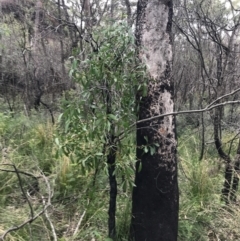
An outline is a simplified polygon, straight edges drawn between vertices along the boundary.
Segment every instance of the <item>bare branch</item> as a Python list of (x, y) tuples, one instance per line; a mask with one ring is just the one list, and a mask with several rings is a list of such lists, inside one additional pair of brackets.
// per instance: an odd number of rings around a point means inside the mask
[(35, 220), (42, 215), (45, 211), (50, 205), (51, 204), (46, 204), (46, 206), (44, 206), (44, 208), (34, 216), (28, 219), (21, 224), (14, 227), (10, 228), (1, 235), (0, 238), (1, 241), (4, 241), (4, 239), (8, 233), (19, 230), (20, 229), (26, 225), (33, 222)]
[[(31, 173), (19, 170), (18, 169), (18, 173), (21, 174), (31, 177), (34, 179), (40, 178), (40, 176), (35, 176)], [(3, 169), (0, 168), (0, 171), (9, 172), (15, 173), (16, 171), (15, 170)], [(11, 164), (3, 164), (1, 163), (0, 165), (9, 166), (14, 166)]]
[(240, 88), (237, 89), (232, 92), (219, 97), (208, 105), (206, 108), (208, 108), (212, 106), (214, 104), (225, 98), (229, 96), (231, 96), (240, 91)]
[(34, 214), (33, 209), (31, 203), (28, 198), (23, 188), (22, 181), (19, 173), (18, 170), (14, 164), (12, 165), (14, 169), (17, 176), (20, 187), (20, 188), (25, 199), (26, 199), (30, 209), (31, 216), (33, 219)]
[(240, 100), (235, 100), (237, 101), (228, 101), (214, 105), (213, 105), (209, 107), (207, 106), (206, 108), (195, 110), (188, 110), (184, 111), (174, 112), (163, 114), (149, 118), (141, 120), (140, 120), (136, 122), (131, 126), (133, 126), (137, 124), (145, 122), (156, 119), (161, 118), (166, 116), (175, 115), (173, 116), (185, 114), (200, 113), (209, 111), (218, 107), (233, 104), (240, 104)]
[(235, 11), (239, 12), (240, 10), (240, 9), (236, 9), (233, 5), (232, 1), (230, 0), (227, 1), (230, 3), (232, 9)]
[(123, 138), (123, 136), (127, 133), (125, 132), (129, 132), (129, 130), (138, 124), (142, 123), (156, 119), (165, 117), (166, 116), (171, 116), (169, 115), (175, 116), (185, 114), (201, 113), (209, 111), (218, 107), (225, 106), (225, 105), (240, 104), (240, 100), (230, 101), (226, 101), (221, 103), (215, 104), (216, 103), (223, 99), (236, 93), (240, 91), (240, 87), (232, 92), (225, 95), (221, 96), (212, 102), (204, 108), (195, 110), (188, 110), (173, 112), (163, 114), (155, 116), (137, 121), (131, 125), (129, 126), (128, 130), (126, 130), (123, 132), (122, 132), (116, 137), (117, 141)]
[[(46, 177), (42, 174), (42, 176), (46, 183), (48, 191), (48, 196), (46, 205), (44, 202), (44, 206), (42, 210), (22, 223), (21, 224), (14, 227), (10, 228), (3, 233), (0, 237), (0, 241), (4, 241), (4, 240), (8, 233), (19, 230), (20, 229), (26, 225), (32, 223), (34, 221), (43, 214), (45, 214), (46, 210), (51, 206), (51, 199), (52, 195), (50, 185)], [(42, 199), (45, 199), (43, 196)], [(18, 173), (17, 170), (16, 173)], [(56, 240), (58, 239), (53, 239)], [(49, 222), (49, 219), (48, 220)], [(51, 223), (50, 224), (51, 226)], [(52, 230), (53, 232), (53, 229)]]
[[(56, 233), (55, 228), (49, 216), (48, 211), (49, 210), (45, 209), (44, 214), (49, 223), (50, 226), (52, 231), (53, 236), (53, 240), (56, 241), (57, 241), (57, 237)], [(47, 205), (50, 206), (51, 206), (51, 198), (53, 195), (52, 191), (51, 193), (51, 188), (48, 180), (46, 176), (42, 173), (42, 176), (45, 181), (47, 187), (48, 193), (48, 198)], [(46, 204), (45, 197), (42, 197), (42, 201), (44, 206), (46, 206)]]
[(75, 230), (73, 234), (74, 237), (77, 233), (81, 224), (86, 212), (86, 211), (85, 209), (79, 220)]

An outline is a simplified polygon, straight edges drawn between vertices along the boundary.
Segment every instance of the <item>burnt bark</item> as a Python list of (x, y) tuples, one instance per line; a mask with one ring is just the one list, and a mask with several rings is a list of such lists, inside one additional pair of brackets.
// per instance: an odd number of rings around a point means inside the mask
[(215, 145), (219, 155), (225, 162), (225, 167), (224, 182), (222, 192), (222, 199), (227, 205), (229, 202), (229, 197), (231, 189), (232, 180), (233, 170), (230, 156), (225, 153), (222, 147), (222, 143), (220, 138), (219, 135), (220, 122), (219, 109), (217, 109), (215, 110), (214, 119), (214, 137)]
[(239, 184), (239, 180), (240, 164), (240, 139), (238, 145), (237, 153), (234, 163), (234, 174), (232, 182), (232, 188), (231, 192), (230, 197), (231, 202), (235, 202), (237, 201), (236, 198), (236, 193), (238, 189)]
[[(135, 184), (133, 191), (132, 202), (132, 217), (130, 235), (130, 239), (136, 241), (176, 241), (178, 228), (178, 196), (177, 169), (175, 124), (175, 120), (174, 116), (167, 116), (167, 117), (155, 119), (137, 124), (137, 148), (136, 152), (137, 158)], [(173, 111), (174, 106), (173, 99), (173, 85), (171, 77), (172, 67), (171, 20), (172, 22), (172, 1), (139, 0), (137, 14), (136, 42), (138, 47), (138, 56), (141, 62), (146, 64), (148, 76), (148, 88), (147, 95), (144, 97), (140, 91), (137, 95), (138, 113), (138, 120), (143, 120), (147, 118)]]
[[(115, 173), (115, 169), (116, 153), (117, 149), (115, 145), (111, 147), (109, 153), (107, 157), (108, 169), (109, 180), (110, 190), (109, 194), (110, 200), (109, 198), (109, 203), (108, 216), (109, 214), (108, 223), (108, 236), (112, 239), (114, 240), (116, 235), (116, 223), (115, 219), (116, 209), (117, 187), (117, 183)], [(110, 137), (112, 143), (114, 136)]]
[[(108, 236), (113, 240), (115, 240), (116, 234), (116, 210), (117, 188), (117, 182), (115, 174), (116, 162), (116, 157), (117, 147), (115, 141), (115, 136), (114, 134), (115, 130), (115, 126), (113, 121), (112, 120), (108, 120), (110, 123), (110, 128), (108, 132), (107, 130), (106, 141), (106, 145), (108, 148), (107, 163), (108, 167), (109, 183), (110, 189), (109, 194), (109, 198), (108, 219)], [(105, 84), (106, 88), (107, 89), (103, 91), (103, 95), (105, 96), (106, 104), (106, 114), (107, 116), (111, 114), (112, 114), (112, 103), (111, 88), (108, 83)]]

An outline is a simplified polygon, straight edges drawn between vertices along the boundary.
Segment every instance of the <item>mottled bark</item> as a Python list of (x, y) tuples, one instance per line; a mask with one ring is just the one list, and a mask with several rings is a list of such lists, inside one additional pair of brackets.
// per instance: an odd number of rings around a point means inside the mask
[[(135, 241), (177, 241), (178, 219), (178, 195), (177, 170), (175, 124), (175, 119), (172, 115), (167, 117), (155, 119), (147, 122), (142, 122), (137, 125), (137, 159), (135, 185), (133, 191), (131, 233), (131, 239)], [(174, 111), (173, 94), (173, 85), (171, 80), (172, 64), (171, 22), (172, 20), (172, 1), (156, 0), (138, 0), (136, 37), (138, 49), (138, 54), (140, 61), (146, 64), (149, 79), (147, 96), (142, 96), (139, 91), (137, 98), (139, 109), (138, 118), (141, 120), (158, 115)]]
[(91, 19), (91, 14), (90, 5), (90, 1), (88, 0), (83, 0), (83, 8), (85, 19), (85, 28), (89, 30), (90, 30), (92, 26)]
[(125, 2), (127, 13), (127, 21), (129, 26), (133, 25), (132, 24), (132, 20), (131, 18), (132, 16), (131, 5), (129, 0), (125, 0)]

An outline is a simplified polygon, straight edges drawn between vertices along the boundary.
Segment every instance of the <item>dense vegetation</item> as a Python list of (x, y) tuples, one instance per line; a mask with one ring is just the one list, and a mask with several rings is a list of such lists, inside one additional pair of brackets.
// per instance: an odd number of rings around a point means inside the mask
[[(100, 1), (84, 1), (78, 4), (77, 1), (56, 1), (24, 1), (20, 4), (13, 1), (1, 0), (0, 40), (0, 151), (0, 240), (69, 240), (109, 241), (113, 231), (117, 241), (129, 240), (129, 232), (136, 157), (136, 142), (135, 131), (136, 113), (138, 109), (135, 98), (136, 93), (141, 92), (144, 97), (147, 91), (145, 66), (138, 63), (135, 57), (135, 40), (133, 32), (135, 17), (135, 4), (126, 0), (124, 4), (117, 1), (104, 4)], [(178, 241), (204, 240), (209, 241), (240, 240), (239, 229), (240, 219), (238, 182), (239, 178), (239, 93), (239, 16), (238, 1), (217, 1), (180, 2), (175, 4), (175, 12), (173, 30), (174, 46), (173, 77), (175, 85), (175, 106), (177, 122), (178, 156), (180, 203)], [(114, 205), (114, 182), (117, 186), (116, 215), (116, 227), (112, 228), (112, 220), (109, 216)], [(158, 147), (157, 145), (145, 145), (142, 150), (153, 155)]]
[[(47, 198), (49, 194), (48, 185), (50, 185), (51, 194), (51, 206), (46, 214), (40, 216), (34, 221), (15, 231), (8, 234), (6, 240), (52, 240), (53, 232), (50, 221), (59, 240), (107, 240), (107, 219), (108, 195), (109, 189), (106, 171), (101, 168), (95, 180), (95, 172), (82, 167), (65, 156), (56, 158), (57, 147), (55, 143), (56, 129), (46, 117), (46, 113), (34, 114), (30, 119), (19, 113), (14, 119), (6, 113), (1, 115), (1, 127), (0, 125), (2, 150), (1, 157), (1, 221), (0, 225), (2, 233), (14, 226), (19, 225), (30, 218), (30, 209), (22, 190), (26, 193), (34, 185), (35, 179), (27, 175), (29, 173), (37, 177), (40, 189), (40, 193), (29, 197), (35, 216), (43, 209), (42, 199), (41, 195)], [(223, 164), (219, 159), (213, 143), (209, 143), (203, 160), (199, 162), (199, 149), (201, 144), (199, 140), (199, 129), (189, 125), (178, 135), (179, 165), (180, 204), (179, 225), (179, 240), (217, 240), (217, 236), (221, 240), (239, 240), (239, 206), (235, 204), (227, 207), (220, 201), (223, 178)], [(127, 240), (128, 236), (131, 208), (131, 188), (126, 188), (121, 177), (118, 177), (119, 191), (117, 202), (117, 240)], [(224, 140), (226, 150), (230, 145), (235, 133), (231, 132), (225, 132), (226, 136)], [(129, 152), (129, 161), (134, 162), (134, 147)], [(21, 183), (13, 169), (15, 165), (21, 178)], [(83, 140), (77, 144), (83, 148), (87, 143)], [(179, 119), (179, 125), (187, 123), (185, 119)], [(98, 149), (98, 143), (92, 143), (92, 149)], [(211, 141), (212, 135), (210, 128), (207, 137)], [(233, 154), (236, 149), (236, 143), (232, 148)]]

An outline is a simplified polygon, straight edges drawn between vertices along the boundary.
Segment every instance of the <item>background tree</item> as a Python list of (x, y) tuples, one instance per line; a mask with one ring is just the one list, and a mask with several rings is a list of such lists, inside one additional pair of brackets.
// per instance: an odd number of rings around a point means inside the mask
[[(1, 83), (4, 97), (9, 104), (10, 110), (14, 111), (22, 107), (18, 105), (22, 102), (17, 100), (23, 100), (25, 108), (29, 116), (30, 110), (34, 107), (37, 111), (41, 105), (49, 110), (53, 121), (52, 109), (54, 105), (56, 94), (68, 88), (70, 80), (64, 72), (64, 68), (59, 67), (59, 54), (63, 55), (55, 50), (59, 49), (58, 39), (64, 38), (66, 40), (68, 37), (66, 33), (58, 31), (61, 27), (57, 28), (58, 24), (54, 19), (48, 16), (45, 6), (49, 7), (49, 10), (53, 9), (55, 5), (52, 1), (48, 6), (47, 2), (37, 1), (30, 1), (23, 2), (2, 1), (2, 9), (3, 15), (1, 28), (6, 29), (3, 31), (2, 48), (4, 48), (3, 72), (2, 74), (4, 77)], [(69, 52), (66, 44), (63, 52)], [(66, 65), (66, 57), (64, 60)]]
[[(206, 102), (209, 104), (223, 95), (232, 91), (233, 82), (237, 90), (239, 84), (237, 80), (239, 77), (239, 72), (235, 65), (237, 60), (238, 48), (236, 41), (239, 30), (239, 16), (236, 10), (232, 8), (226, 9), (226, 2), (220, 4), (214, 1), (203, 1), (195, 2), (194, 6), (190, 3), (183, 2), (179, 7), (179, 11), (176, 17), (176, 26), (179, 32), (186, 40), (185, 44), (189, 46), (188, 55), (193, 63), (193, 65), (185, 66), (177, 70), (182, 69), (182, 75), (180, 79), (184, 79), (191, 80), (185, 86), (179, 82), (179, 86), (186, 89), (176, 95), (182, 95), (181, 100), (186, 100), (186, 93), (188, 93), (189, 105), (191, 110), (193, 107), (193, 103), (195, 103), (195, 108), (200, 109)], [(194, 121), (196, 126), (201, 125), (201, 136), (202, 142), (200, 154), (200, 160), (204, 157), (205, 139), (206, 132), (205, 127), (211, 123), (213, 127), (214, 142), (219, 155), (225, 163), (225, 177), (224, 186), (222, 190), (222, 198), (228, 203), (230, 199), (234, 199), (235, 187), (232, 183), (234, 174), (233, 162), (229, 151), (224, 150), (224, 146), (222, 142), (223, 119), (230, 126), (231, 118), (227, 118), (228, 107), (218, 107), (210, 115), (211, 121), (208, 122), (202, 117)], [(187, 68), (191, 68), (191, 76), (188, 75)], [(175, 44), (181, 44), (182, 40), (176, 40)], [(238, 94), (228, 97), (234, 99)], [(227, 100), (225, 98), (216, 102), (216, 103)], [(193, 73), (196, 78), (191, 78)], [(180, 45), (180, 49), (185, 47)], [(191, 81), (193, 79), (198, 81)], [(175, 61), (179, 63), (177, 59)]]

